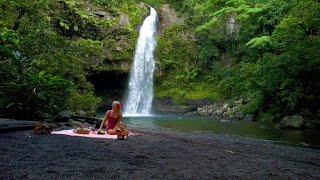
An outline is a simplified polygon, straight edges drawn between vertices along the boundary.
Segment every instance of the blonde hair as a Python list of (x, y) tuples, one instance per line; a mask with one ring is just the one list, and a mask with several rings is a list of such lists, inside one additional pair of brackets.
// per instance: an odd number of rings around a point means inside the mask
[(112, 105), (112, 109), (114, 106), (118, 106), (119, 104), (120, 108), (118, 108), (119, 112), (121, 112), (121, 103), (118, 101), (113, 101)]
[(115, 104), (120, 104), (120, 105), (122, 104), (118, 101), (113, 101), (112, 105)]

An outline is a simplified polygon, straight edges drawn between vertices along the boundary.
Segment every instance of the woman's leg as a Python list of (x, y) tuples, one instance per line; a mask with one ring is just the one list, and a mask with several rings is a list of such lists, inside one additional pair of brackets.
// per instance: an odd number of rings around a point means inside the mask
[(115, 135), (118, 134), (115, 129), (108, 129), (107, 132), (107, 134), (111, 135)]

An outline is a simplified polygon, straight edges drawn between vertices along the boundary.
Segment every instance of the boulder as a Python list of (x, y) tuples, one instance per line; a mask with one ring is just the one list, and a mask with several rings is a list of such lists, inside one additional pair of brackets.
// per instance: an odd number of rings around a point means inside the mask
[(237, 114), (236, 112), (234, 118), (238, 120), (240, 120), (244, 117), (243, 116), (241, 112), (237, 112)]
[(315, 119), (316, 120), (305, 120), (304, 127), (310, 129), (320, 129), (320, 121)]
[(223, 112), (221, 109), (217, 109), (215, 112), (216, 115), (220, 116)]
[(209, 115), (205, 107), (203, 108), (198, 108), (197, 112), (198, 112), (199, 115), (205, 116)]
[(285, 128), (298, 129), (302, 129), (304, 126), (305, 121), (302, 117), (298, 115), (293, 115), (295, 116), (288, 116), (282, 119), (280, 123), (279, 122), (280, 128)]
[(233, 113), (237, 111), (239, 109), (237, 108), (239, 107), (235, 106), (231, 108), (231, 110)]
[(240, 99), (236, 101), (235, 102), (236, 105), (243, 104), (243, 99)]
[(57, 123), (56, 125), (61, 128), (63, 128), (67, 127), (66, 123)]
[(223, 108), (222, 106), (223, 111), (227, 111), (229, 107), (229, 104), (227, 103), (223, 105)]
[(198, 112), (196, 111), (192, 111), (187, 113), (186, 112), (186, 116), (197, 116), (198, 114)]
[(71, 119), (68, 121), (69, 126), (74, 128), (79, 127), (83, 127), (86, 126), (82, 123), (78, 121), (75, 121)]
[(228, 113), (227, 112), (223, 112), (222, 117), (227, 118), (228, 117)]
[(248, 121), (254, 121), (255, 116), (253, 114), (250, 114), (246, 115), (243, 119), (243, 120)]
[(234, 115), (234, 113), (231, 108), (228, 108), (227, 112), (228, 116)]
[(55, 119), (56, 122), (67, 122), (71, 117), (71, 112), (67, 110), (60, 112)]
[(76, 110), (76, 115), (85, 116), (87, 115), (86, 112), (82, 111), (83, 110), (78, 110), (77, 112)]

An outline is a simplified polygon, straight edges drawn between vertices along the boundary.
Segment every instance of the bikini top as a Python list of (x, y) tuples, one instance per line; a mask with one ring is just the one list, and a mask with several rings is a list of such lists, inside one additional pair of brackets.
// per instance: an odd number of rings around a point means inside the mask
[(108, 117), (107, 118), (108, 122), (107, 127), (107, 129), (113, 129), (117, 123), (120, 119), (122, 115), (120, 114), (116, 117), (114, 117), (112, 116), (113, 112), (114, 111), (110, 110), (111, 111)]

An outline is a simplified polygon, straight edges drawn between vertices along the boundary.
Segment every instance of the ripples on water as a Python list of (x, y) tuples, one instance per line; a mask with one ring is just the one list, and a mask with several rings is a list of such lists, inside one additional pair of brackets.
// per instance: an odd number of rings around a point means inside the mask
[(218, 134), (228, 134), (239, 135), (243, 137), (267, 140), (270, 140), (275, 142), (289, 145), (306, 147), (320, 149), (320, 132), (315, 130), (291, 130), (275, 129), (273, 124), (268, 124), (259, 122), (243, 121), (231, 121), (223, 120), (216, 118), (207, 117), (187, 116), (147, 116), (141, 117), (135, 116), (137, 117), (123, 117), (123, 122), (132, 127), (137, 127), (153, 129), (166, 128), (177, 130), (186, 131), (199, 131), (212, 132)]

